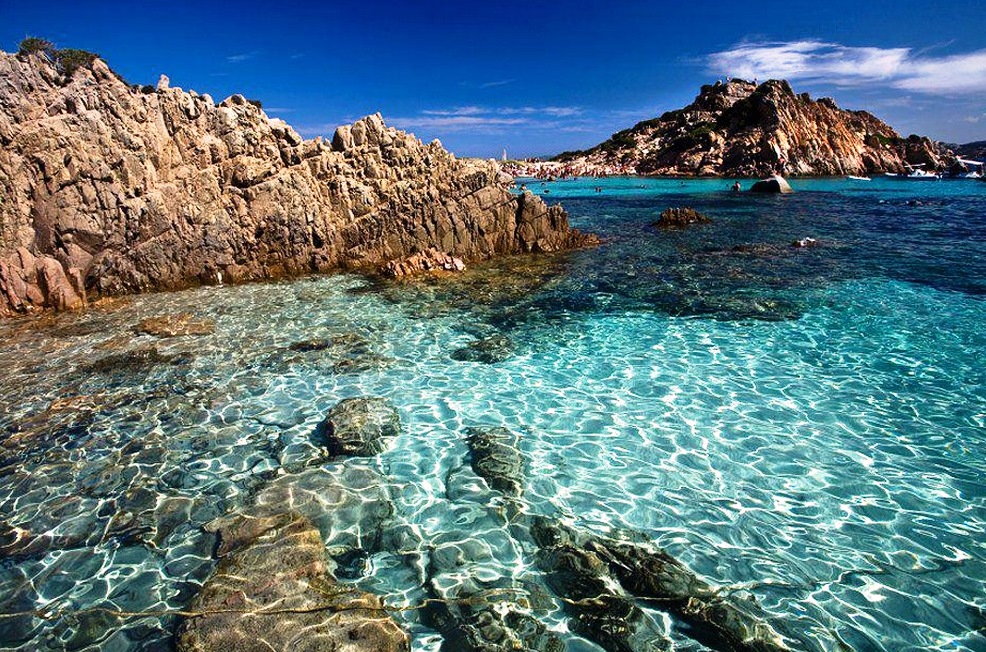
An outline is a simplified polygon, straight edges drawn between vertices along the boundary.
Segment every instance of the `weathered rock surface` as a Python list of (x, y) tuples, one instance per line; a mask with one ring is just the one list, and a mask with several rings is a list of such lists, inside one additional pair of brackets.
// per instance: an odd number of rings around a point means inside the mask
[(422, 272), (458, 272), (466, 270), (465, 264), (460, 258), (432, 249), (425, 252), (413, 255), (400, 260), (392, 261), (385, 266), (385, 274), (394, 277), (401, 277), (413, 275)]
[(785, 80), (769, 80), (759, 85), (741, 80), (703, 86), (693, 104), (620, 132), (590, 150), (562, 154), (557, 160), (587, 169), (630, 168), (647, 175), (706, 175), (760, 177), (777, 172), (790, 175), (836, 175), (907, 171), (906, 164), (924, 164), (927, 169), (946, 169), (956, 158), (946, 147), (915, 135), (904, 138), (869, 112), (841, 110), (831, 98), (811, 99), (806, 93), (796, 94)]
[(679, 208), (669, 208), (662, 211), (655, 225), (662, 228), (679, 228), (693, 224), (708, 223), (712, 221), (709, 217), (690, 207), (681, 207)]
[(409, 650), (409, 637), (384, 609), (379, 598), (348, 585), (337, 584), (333, 576), (319, 532), (308, 520), (297, 515), (287, 515), (268, 523), (268, 529), (254, 536), (222, 559), (215, 572), (187, 608), (205, 615), (185, 618), (179, 628), (176, 645), (181, 652), (207, 652), (233, 650), (335, 650), (339, 652), (393, 652)]
[(588, 244), (590, 239), (569, 228), (563, 209), (549, 206), (533, 195), (512, 196), (494, 164), (460, 162), (436, 141), (425, 145), (411, 135), (386, 127), (378, 114), (339, 128), (331, 141), (303, 140), (293, 129), (237, 94), (217, 104), (209, 97), (161, 83), (154, 89), (128, 86), (98, 58), (66, 79), (42, 54), (16, 55), (0, 53), (0, 317), (44, 308), (77, 309), (96, 296), (287, 276), (340, 269), (376, 269), (431, 249), (467, 262), (513, 252), (554, 251)]
[(322, 441), (331, 455), (343, 455), (372, 456), (383, 452), (389, 439), (398, 435), (400, 431), (400, 419), (396, 410), (386, 399), (374, 397), (358, 397), (343, 400), (333, 407), (316, 429), (316, 439)]
[(776, 175), (770, 178), (757, 181), (750, 187), (750, 192), (772, 194), (788, 194), (794, 192), (788, 182), (781, 176)]

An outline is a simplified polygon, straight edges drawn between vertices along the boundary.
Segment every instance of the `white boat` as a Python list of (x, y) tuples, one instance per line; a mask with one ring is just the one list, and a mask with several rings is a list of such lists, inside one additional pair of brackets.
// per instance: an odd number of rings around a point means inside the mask
[(967, 172), (956, 175), (955, 178), (962, 179), (983, 179), (984, 177), (983, 170), (984, 162), (971, 160), (969, 159), (957, 158), (957, 161), (970, 168), (979, 168), (978, 170), (974, 169)]
[(937, 174), (921, 169), (921, 164), (917, 165), (907, 165), (911, 168), (911, 172), (907, 174), (891, 173), (884, 173), (888, 177), (897, 179), (914, 180), (937, 180), (940, 178)]
[(852, 181), (871, 181), (871, 177), (861, 176), (851, 175), (847, 175), (846, 179)]

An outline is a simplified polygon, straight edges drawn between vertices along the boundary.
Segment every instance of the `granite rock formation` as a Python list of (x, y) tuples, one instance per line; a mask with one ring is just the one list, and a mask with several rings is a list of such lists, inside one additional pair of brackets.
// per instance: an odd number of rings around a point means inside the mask
[(869, 112), (842, 110), (830, 98), (812, 99), (806, 93), (796, 94), (785, 80), (770, 80), (758, 85), (740, 79), (704, 86), (692, 104), (619, 132), (591, 150), (561, 154), (557, 159), (584, 169), (633, 168), (638, 174), (668, 176), (691, 175), (762, 177), (779, 172), (790, 175), (839, 175), (905, 171), (907, 164), (923, 164), (926, 169), (945, 169), (955, 160), (949, 149), (926, 138), (914, 135), (904, 138)]
[(534, 195), (512, 195), (494, 163), (460, 162), (436, 141), (426, 145), (408, 134), (386, 127), (378, 114), (337, 129), (331, 141), (303, 139), (283, 121), (269, 118), (256, 103), (236, 94), (216, 104), (210, 96), (171, 87), (164, 76), (156, 88), (129, 86), (98, 57), (67, 75), (44, 54), (0, 54), (0, 317), (44, 308), (77, 309), (96, 296), (181, 288), (198, 284), (254, 280), (342, 269), (374, 270), (430, 249), (469, 262), (505, 253), (552, 251), (589, 244), (590, 239), (571, 229), (561, 207), (548, 207)]

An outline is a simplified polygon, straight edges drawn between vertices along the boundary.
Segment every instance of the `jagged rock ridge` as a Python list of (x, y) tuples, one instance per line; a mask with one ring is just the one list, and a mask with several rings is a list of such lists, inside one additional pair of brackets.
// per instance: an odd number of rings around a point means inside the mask
[(66, 77), (44, 54), (0, 54), (0, 317), (43, 308), (67, 309), (82, 306), (89, 297), (185, 287), (205, 282), (252, 280), (339, 269), (372, 269), (430, 249), (472, 261), (504, 253), (557, 250), (586, 244), (588, 238), (569, 228), (565, 212), (531, 195), (512, 196), (493, 164), (458, 161), (436, 141), (426, 145), (408, 134), (386, 127), (378, 114), (338, 129), (331, 142), (303, 139), (283, 121), (267, 117), (257, 105), (236, 94), (216, 105), (209, 96), (170, 87), (164, 76), (156, 88), (129, 86), (98, 58)]
[(785, 80), (769, 80), (759, 85), (741, 80), (703, 86), (693, 104), (620, 132), (591, 150), (563, 153), (557, 159), (586, 169), (618, 166), (635, 168), (638, 174), (656, 175), (765, 176), (782, 170), (791, 175), (829, 175), (862, 174), (885, 171), (904, 172), (907, 164), (923, 164), (931, 168), (946, 168), (955, 158), (945, 147), (917, 135), (904, 138), (869, 112), (842, 110), (829, 98), (813, 100), (806, 93), (796, 94)]

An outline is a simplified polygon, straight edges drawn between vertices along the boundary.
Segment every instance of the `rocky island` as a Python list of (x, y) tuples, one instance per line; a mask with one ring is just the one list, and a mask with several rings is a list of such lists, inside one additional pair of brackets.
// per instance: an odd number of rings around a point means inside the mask
[(529, 194), (513, 195), (494, 164), (459, 161), (436, 140), (429, 144), (385, 125), (378, 113), (338, 129), (330, 142), (319, 138), (305, 140), (282, 120), (269, 118), (257, 103), (236, 94), (216, 104), (210, 96), (172, 87), (164, 75), (156, 86), (130, 86), (95, 55), (76, 50), (58, 51), (37, 38), (16, 54), (0, 54), (0, 317), (49, 308), (74, 309), (99, 296), (289, 276), (342, 269), (379, 270), (389, 263), (392, 274), (451, 263), (509, 253), (559, 250), (584, 245), (589, 239), (568, 226), (566, 213)]
[(905, 138), (869, 112), (841, 110), (831, 98), (811, 99), (807, 93), (796, 94), (786, 80), (771, 80), (758, 84), (736, 79), (703, 86), (692, 104), (619, 132), (590, 150), (563, 153), (554, 160), (584, 175), (603, 170), (659, 176), (704, 176), (759, 177), (780, 172), (790, 175), (813, 176), (903, 172), (911, 165), (923, 165), (930, 169), (944, 169), (956, 161), (949, 149), (927, 138), (914, 135)]

